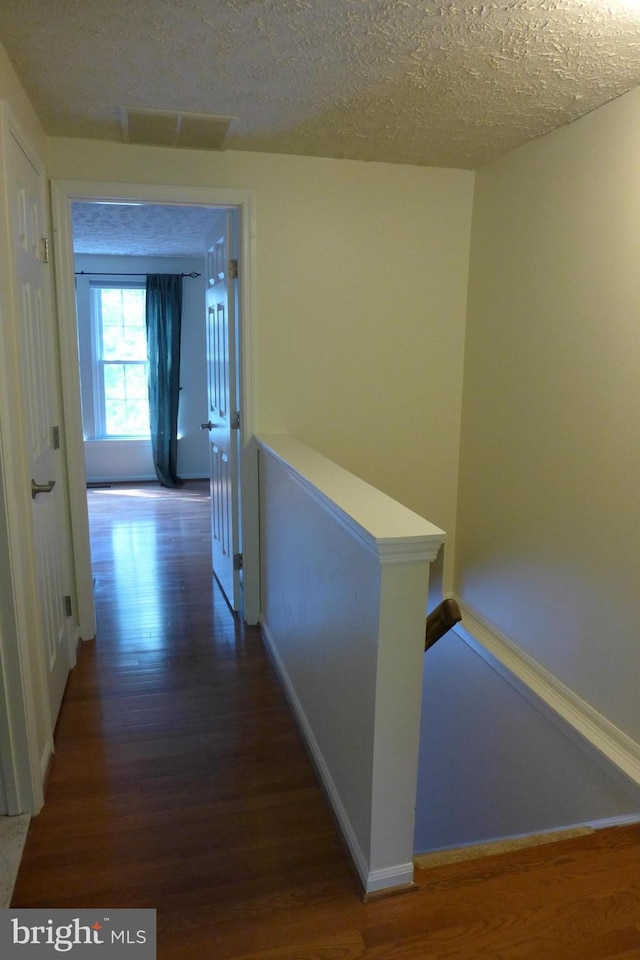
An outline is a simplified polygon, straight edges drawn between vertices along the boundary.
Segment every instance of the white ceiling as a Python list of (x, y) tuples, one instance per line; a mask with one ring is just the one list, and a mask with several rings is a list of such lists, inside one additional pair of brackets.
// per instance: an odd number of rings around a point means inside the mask
[[(233, 117), (224, 148), (474, 169), (520, 145), (586, 113), (640, 83), (640, 0), (510, 0), (505, 3), (427, 0), (0, 0), (0, 37), (49, 135), (121, 140), (123, 107)], [(197, 208), (74, 204), (74, 237), (77, 252), (172, 256), (200, 254), (208, 213)]]
[(72, 215), (74, 250), (75, 254), (98, 254), (136, 256), (179, 256), (204, 257), (204, 238), (212, 224), (212, 211), (206, 208), (148, 204), (96, 203), (78, 201), (72, 204)]
[(446, 0), (0, 0), (0, 37), (49, 135), (121, 140), (120, 113), (123, 106), (233, 116), (225, 148), (468, 168), (472, 169), (584, 114), (640, 83), (640, 0), (511, 0), (507, 2)]

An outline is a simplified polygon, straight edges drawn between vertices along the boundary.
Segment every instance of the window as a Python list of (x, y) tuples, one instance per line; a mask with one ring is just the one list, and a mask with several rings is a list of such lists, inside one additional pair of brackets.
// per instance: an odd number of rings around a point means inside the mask
[(95, 436), (101, 438), (148, 437), (150, 433), (149, 420), (147, 374), (147, 351), (145, 309), (145, 288), (139, 285), (119, 283), (92, 285), (91, 298), (93, 325)]

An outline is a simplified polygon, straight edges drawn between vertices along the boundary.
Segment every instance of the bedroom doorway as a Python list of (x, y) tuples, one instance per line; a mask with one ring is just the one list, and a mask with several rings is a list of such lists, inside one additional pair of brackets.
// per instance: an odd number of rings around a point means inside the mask
[(57, 236), (56, 265), (65, 408), (65, 417), (74, 539), (82, 637), (87, 639), (95, 635), (95, 616), (86, 494), (86, 474), (82, 412), (82, 395), (76, 326), (73, 227), (73, 203), (88, 203), (110, 207), (119, 204), (122, 210), (134, 206), (149, 210), (158, 206), (195, 211), (228, 209), (235, 211), (238, 224), (238, 355), (239, 399), (242, 415), (242, 431), (239, 441), (239, 473), (241, 492), (239, 507), (241, 518), (244, 592), (242, 616), (249, 623), (257, 622), (259, 611), (258, 522), (257, 487), (257, 455), (251, 440), (253, 429), (253, 388), (251, 295), (252, 289), (252, 206), (250, 192), (241, 191), (82, 182), (52, 181), (53, 222)]

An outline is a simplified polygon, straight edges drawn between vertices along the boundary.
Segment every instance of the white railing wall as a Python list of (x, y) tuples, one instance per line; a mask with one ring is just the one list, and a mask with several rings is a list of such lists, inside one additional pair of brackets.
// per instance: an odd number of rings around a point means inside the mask
[(446, 536), (440, 529), (288, 435), (258, 436), (261, 530), (261, 623), (265, 638), (360, 877), (365, 895), (411, 884), (426, 605), (429, 567)]

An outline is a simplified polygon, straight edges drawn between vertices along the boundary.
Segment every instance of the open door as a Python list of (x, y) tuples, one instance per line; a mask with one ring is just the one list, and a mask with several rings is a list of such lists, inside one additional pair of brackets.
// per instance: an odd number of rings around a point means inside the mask
[(207, 286), (206, 301), (208, 399), (208, 421), (201, 426), (209, 432), (211, 502), (212, 563), (214, 573), (234, 611), (242, 608), (242, 572), (240, 504), (240, 426), (237, 325), (237, 212), (233, 208), (217, 211), (215, 225), (206, 237)]

